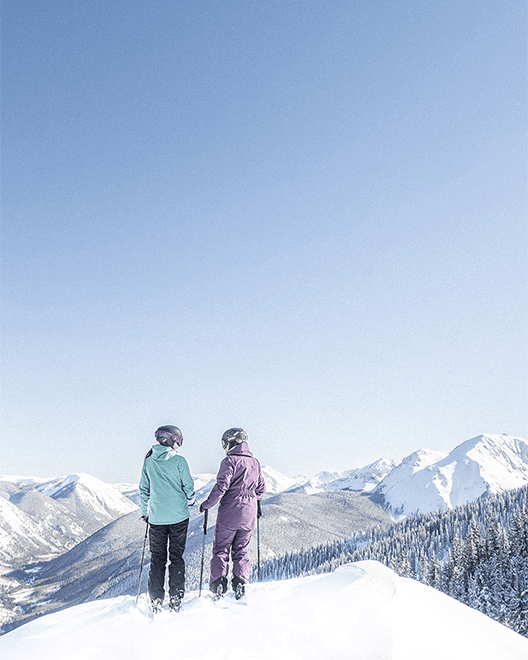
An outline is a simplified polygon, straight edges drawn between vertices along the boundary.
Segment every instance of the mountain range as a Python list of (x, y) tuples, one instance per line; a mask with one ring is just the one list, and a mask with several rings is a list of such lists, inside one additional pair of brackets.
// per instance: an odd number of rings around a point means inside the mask
[(86, 474), (75, 474), (50, 480), (0, 476), (0, 566), (11, 567), (27, 562), (48, 559), (69, 549), (105, 525), (122, 516), (137, 510), (137, 506), (112, 485)]
[[(372, 502), (379, 504), (396, 519), (414, 514), (450, 508), (471, 501), (487, 493), (495, 493), (528, 484), (528, 442), (521, 438), (504, 435), (480, 435), (461, 444), (449, 453), (424, 449), (414, 452), (402, 460), (381, 459), (365, 467), (338, 472), (322, 472), (310, 478), (286, 476), (268, 466), (262, 466), (267, 486), (266, 499), (288, 494), (288, 503), (301, 502), (293, 494), (308, 496), (339, 491), (369, 494)], [(138, 511), (139, 495), (137, 484), (107, 484), (88, 474), (75, 474), (49, 480), (0, 476), (0, 565), (7, 569), (31, 562), (48, 560), (69, 550), (101, 528), (126, 514)], [(197, 501), (204, 499), (214, 484), (215, 474), (199, 474), (194, 477)], [(199, 516), (197, 507), (191, 510), (191, 519)], [(303, 498), (304, 506), (311, 508), (309, 499)]]
[(449, 509), (473, 501), (482, 495), (500, 492), (528, 485), (528, 443), (525, 439), (504, 434), (498, 435), (483, 434), (462, 443), (450, 452), (443, 452), (424, 449), (412, 453), (401, 461), (381, 459), (363, 468), (339, 472), (322, 472), (308, 480), (298, 482), (286, 490), (311, 494), (339, 490), (369, 492), (396, 517)]
[[(288, 477), (268, 466), (262, 466), (267, 487), (266, 497), (288, 492), (303, 493), (309, 495), (340, 490), (370, 493), (396, 517), (447, 509), (472, 501), (487, 493), (495, 493), (523, 486), (528, 483), (528, 441), (522, 438), (506, 435), (483, 434), (463, 442), (450, 452), (435, 451), (428, 449), (417, 450), (402, 460), (383, 458), (365, 467), (333, 472), (323, 471), (310, 478), (302, 477)], [(197, 498), (206, 495), (214, 483), (215, 475), (197, 475), (195, 479)], [(136, 484), (118, 484), (118, 489), (135, 502), (139, 503), (139, 494)]]
[(393, 512), (406, 516), (451, 508), (473, 501), (484, 494), (497, 493), (523, 486), (528, 483), (528, 442), (524, 439), (505, 435), (481, 435), (466, 441), (448, 453), (425, 450), (414, 452), (387, 474), (374, 491)]
[[(5, 630), (42, 614), (96, 598), (136, 593), (145, 527), (138, 508), (139, 495), (136, 484), (107, 484), (89, 475), (77, 474), (50, 480), (0, 476), (0, 562), (4, 567), (0, 580), (0, 624)], [(463, 443), (450, 452), (416, 451), (401, 461), (382, 459), (366, 467), (339, 472), (322, 472), (312, 478), (288, 477), (267, 466), (263, 470), (268, 488), (263, 505), (264, 515), (260, 524), (260, 553), (266, 558), (341, 539), (373, 526), (381, 528), (412, 514), (451, 508), (485, 495), (515, 488), (528, 483), (528, 441), (505, 435), (482, 435)], [(202, 518), (197, 506), (192, 508), (186, 552), (188, 588), (195, 588), (198, 584), (203, 536)], [(211, 473), (194, 476), (198, 502), (204, 500), (216, 478)], [(210, 557), (216, 513), (213, 509), (209, 519), (210, 528), (206, 536), (206, 556)], [(255, 560), (257, 539), (255, 534), (249, 551)], [(142, 580), (142, 590), (146, 589), (148, 552)]]

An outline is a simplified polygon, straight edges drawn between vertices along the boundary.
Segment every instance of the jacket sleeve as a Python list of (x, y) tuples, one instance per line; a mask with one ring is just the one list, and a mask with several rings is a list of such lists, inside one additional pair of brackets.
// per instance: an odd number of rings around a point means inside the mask
[(186, 496), (187, 500), (192, 500), (195, 494), (194, 491), (194, 482), (190, 473), (189, 467), (187, 462), (185, 458), (181, 457), (182, 461), (180, 469), (181, 473), (182, 489)]
[(266, 486), (264, 478), (262, 474), (261, 468), (259, 462), (259, 476), (256, 491), (255, 489), (255, 494), (258, 500), (261, 500), (266, 490)]
[(218, 503), (230, 486), (234, 473), (234, 466), (227, 456), (221, 463), (217, 477), (216, 483), (207, 499), (203, 502), (202, 507), (205, 509), (210, 509)]
[(150, 480), (148, 474), (146, 470), (146, 460), (143, 465), (139, 487), (141, 508), (143, 517), (148, 515), (148, 504), (150, 497)]

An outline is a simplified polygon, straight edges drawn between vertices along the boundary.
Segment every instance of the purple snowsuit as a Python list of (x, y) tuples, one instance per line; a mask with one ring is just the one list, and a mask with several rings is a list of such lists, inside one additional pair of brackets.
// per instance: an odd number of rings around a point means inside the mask
[(220, 501), (217, 518), (211, 565), (211, 583), (219, 578), (228, 574), (228, 566), (230, 550), (233, 563), (233, 574), (245, 583), (249, 581), (250, 564), (248, 554), (248, 547), (253, 531), (256, 527), (257, 509), (257, 500), (261, 500), (265, 491), (265, 484), (259, 461), (254, 458), (246, 441), (235, 446), (221, 462), (216, 483), (207, 499), (202, 505), (202, 509), (210, 509)]

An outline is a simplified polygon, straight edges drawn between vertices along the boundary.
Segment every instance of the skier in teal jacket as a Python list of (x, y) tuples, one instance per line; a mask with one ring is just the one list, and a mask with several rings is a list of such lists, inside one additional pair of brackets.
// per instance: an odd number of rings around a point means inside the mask
[(169, 569), (169, 606), (172, 611), (178, 611), (184, 594), (185, 586), (185, 564), (183, 558), (186, 542), (189, 519), (189, 507), (195, 504), (194, 485), (186, 459), (177, 453), (184, 440), (180, 429), (171, 425), (161, 426), (156, 432), (155, 436), (159, 444), (153, 446), (145, 458), (139, 487), (142, 513), (142, 517), (149, 526), (151, 561), (148, 585), (148, 591), (153, 612), (159, 612), (163, 606), (165, 574), (167, 559), (167, 549), (170, 562)]

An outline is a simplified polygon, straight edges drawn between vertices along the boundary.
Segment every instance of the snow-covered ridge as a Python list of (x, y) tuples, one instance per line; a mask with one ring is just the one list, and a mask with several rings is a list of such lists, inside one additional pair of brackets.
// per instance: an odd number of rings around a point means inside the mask
[(137, 506), (116, 488), (90, 475), (79, 473), (53, 479), (0, 476), (0, 565), (7, 566), (22, 562), (46, 559), (66, 551), (103, 526), (124, 515), (137, 510)]
[(487, 493), (495, 493), (520, 487), (528, 483), (528, 443), (525, 439), (506, 435), (483, 434), (464, 442), (450, 452), (420, 449), (401, 460), (381, 459), (362, 468), (351, 469), (341, 472), (322, 472), (309, 479), (297, 478), (297, 483), (288, 486), (286, 477), (281, 482), (275, 471), (273, 484), (276, 489), (282, 487), (284, 491), (312, 494), (340, 490), (348, 490), (372, 493), (385, 503), (394, 513), (403, 516), (451, 508), (470, 502)]
[(106, 483), (91, 475), (83, 473), (76, 473), (51, 479), (5, 476), (0, 476), (0, 495), (7, 496), (10, 500), (13, 495), (35, 491), (61, 503), (72, 512), (82, 514), (84, 509), (108, 522), (135, 509), (134, 505), (114, 486)]
[[(308, 495), (343, 490), (371, 493), (388, 506), (396, 516), (449, 508), (472, 501), (486, 493), (495, 493), (528, 484), (528, 442), (520, 437), (484, 434), (463, 442), (449, 453), (422, 449), (412, 453), (401, 461), (381, 459), (365, 467), (333, 472), (321, 472), (309, 479), (302, 477), (289, 477), (266, 465), (262, 467), (267, 486), (266, 498), (285, 492), (302, 493)], [(45, 559), (67, 550), (101, 527), (137, 509), (139, 498), (137, 484), (107, 484), (90, 475), (79, 473), (52, 479), (0, 476), (0, 565), (9, 566), (16, 562)], [(203, 501), (216, 480), (214, 474), (198, 474), (194, 476), (197, 501)], [(191, 509), (191, 517), (199, 516), (198, 507)]]
[(474, 500), (487, 493), (496, 493), (520, 487), (528, 484), (528, 442), (521, 438), (504, 435), (492, 435), (484, 434), (466, 441), (447, 454), (423, 450), (415, 452), (406, 458), (381, 481), (375, 492), (396, 512), (407, 515), (451, 508)]
[(300, 481), (288, 489), (311, 494), (336, 490), (348, 490), (368, 492), (373, 490), (381, 481), (384, 477), (388, 474), (399, 464), (399, 460), (394, 460), (383, 458), (375, 462), (362, 468), (350, 469), (343, 472), (322, 472), (307, 480)]
[(149, 612), (146, 596), (142, 595), (137, 609), (133, 597), (125, 596), (93, 601), (42, 617), (0, 637), (0, 656), (12, 660), (75, 658), (89, 658), (93, 660), (136, 660), (173, 655), (180, 658), (251, 658), (255, 660), (276, 660), (280, 658), (369, 660), (387, 659), (400, 660), (464, 660), (475, 658), (482, 660), (520, 660), (528, 657), (528, 640), (480, 613), (431, 588), (397, 575), (379, 562), (366, 561), (342, 566), (333, 573), (276, 582), (250, 584), (247, 589), (247, 605), (236, 601), (230, 594), (216, 607), (209, 594), (186, 593), (180, 614), (164, 611), (154, 617)]
[(120, 493), (115, 487), (87, 474), (79, 473), (60, 478), (36, 487), (38, 491), (58, 501), (82, 516), (85, 511), (104, 522), (113, 520), (134, 510), (136, 506)]
[(266, 484), (266, 495), (277, 494), (291, 489), (298, 485), (299, 481), (305, 479), (302, 477), (291, 477), (284, 475), (271, 467), (266, 465), (262, 465), (262, 471)]

